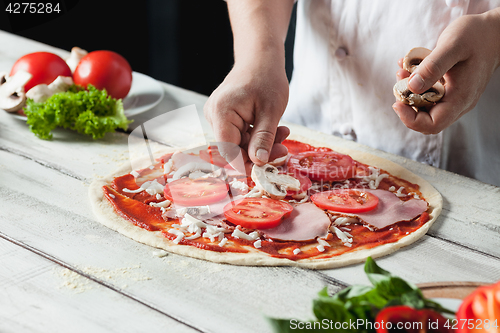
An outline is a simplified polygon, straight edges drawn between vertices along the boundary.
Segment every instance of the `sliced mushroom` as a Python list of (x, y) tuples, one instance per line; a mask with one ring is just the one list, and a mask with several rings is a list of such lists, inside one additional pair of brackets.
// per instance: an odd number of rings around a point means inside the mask
[(69, 58), (66, 59), (66, 62), (70, 68), (73, 74), (80, 61), (84, 56), (88, 54), (88, 52), (78, 47), (73, 47), (70, 54)]
[(24, 87), (27, 82), (32, 78), (31, 74), (25, 71), (19, 71), (11, 77), (7, 77), (4, 73), (0, 80), (0, 82), (5, 82), (0, 84), (0, 109), (3, 109), (8, 112), (14, 112), (20, 110), (25, 104), (26, 99), (26, 95), (24, 91)]
[(423, 108), (431, 106), (438, 102), (444, 95), (445, 89), (443, 85), (439, 81), (434, 84), (430, 89), (421, 94), (416, 94), (411, 91), (408, 87), (408, 78), (398, 81), (393, 88), (393, 92), (396, 98), (403, 103), (411, 106), (415, 108)]
[(403, 60), (403, 69), (407, 70), (408, 72), (412, 73), (421, 62), (426, 57), (431, 53), (431, 50), (422, 47), (418, 47), (410, 50), (406, 55)]
[(172, 179), (175, 180), (185, 177), (190, 177), (188, 178), (195, 179), (205, 177), (217, 177), (221, 176), (220, 168), (209, 163), (203, 163), (191, 162), (184, 165), (177, 170), (173, 175)]
[(253, 166), (251, 174), (251, 178), (255, 183), (257, 188), (264, 192), (265, 195), (273, 199), (284, 199), (287, 193), (287, 190), (298, 191), (300, 188), (300, 181), (293, 177), (285, 174), (280, 174), (277, 168), (269, 164), (260, 167), (256, 165)]
[[(405, 104), (412, 106), (415, 111), (424, 110), (438, 102), (444, 95), (445, 91), (444, 82), (442, 79), (434, 84), (430, 89), (421, 94), (416, 94), (411, 91), (408, 86), (409, 77), (396, 82), (393, 88), (393, 91), (395, 98)], [(431, 50), (422, 47), (418, 47), (410, 50), (403, 60), (403, 69), (411, 73), (413, 73), (418, 66), (423, 60), (426, 57), (431, 53)]]
[(284, 155), (286, 156), (281, 157), (269, 162), (270, 165), (277, 166), (275, 167), (281, 166), (285, 164), (288, 157), (288, 155)]

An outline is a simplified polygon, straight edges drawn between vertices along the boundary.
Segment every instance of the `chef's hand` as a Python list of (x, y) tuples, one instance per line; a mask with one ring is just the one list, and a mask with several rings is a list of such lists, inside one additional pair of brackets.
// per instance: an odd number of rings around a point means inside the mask
[(396, 102), (393, 107), (403, 123), (409, 128), (425, 134), (437, 134), (449, 126), (473, 108), (477, 103), (493, 73), (500, 65), (500, 7), (483, 14), (463, 16), (457, 19), (445, 29), (439, 38), (435, 48), (421, 63), (411, 75), (402, 69), (398, 71), (397, 76), (398, 80), (410, 76), (408, 88), (415, 93), (423, 93), (443, 76), (445, 80), (445, 96), (427, 112), (416, 112), (410, 107), (400, 102)]
[(260, 59), (254, 59), (249, 63), (237, 63), (219, 87), (214, 91), (205, 105), (204, 111), (207, 119), (213, 128), (215, 139), (219, 142), (228, 142), (238, 145), (247, 151), (251, 161), (257, 165), (261, 165), (287, 154), (287, 148), (280, 143), (289, 135), (289, 129), (283, 126), (277, 127), (288, 101), (288, 80), (283, 66), (279, 64), (280, 60), (275, 61), (272, 57), (264, 57)]

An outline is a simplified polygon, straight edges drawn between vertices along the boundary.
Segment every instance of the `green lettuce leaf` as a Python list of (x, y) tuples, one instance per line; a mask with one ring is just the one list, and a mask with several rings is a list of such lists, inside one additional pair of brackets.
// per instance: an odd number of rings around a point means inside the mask
[(101, 138), (108, 132), (112, 132), (118, 129), (126, 130), (131, 122), (125, 117), (122, 101), (114, 99), (108, 95), (105, 90), (100, 90), (89, 84), (87, 90), (80, 89), (76, 86), (72, 86), (69, 91), (56, 94), (50, 97), (44, 103), (36, 103), (29, 98), (24, 111), (28, 119), (27, 122), (31, 131), (40, 138), (48, 140), (53, 137), (52, 132), (55, 128), (60, 127), (71, 129), (83, 134), (92, 136), (93, 140)]
[[(453, 313), (431, 300), (425, 298), (418, 287), (394, 275), (378, 266), (370, 256), (366, 261), (364, 270), (373, 286), (352, 285), (329, 297), (326, 287), (320, 291), (317, 298), (313, 302), (313, 311), (316, 319), (308, 322), (302, 322), (291, 319), (270, 319), (274, 331), (280, 333), (297, 331), (296, 327), (317, 327), (327, 323), (341, 323), (374, 322), (377, 313), (386, 306), (405, 305), (418, 309), (427, 308), (440, 312)], [(363, 325), (359, 325), (354, 328), (345, 324), (345, 328), (336, 329), (331, 331), (350, 333), (375, 333), (374, 328)]]

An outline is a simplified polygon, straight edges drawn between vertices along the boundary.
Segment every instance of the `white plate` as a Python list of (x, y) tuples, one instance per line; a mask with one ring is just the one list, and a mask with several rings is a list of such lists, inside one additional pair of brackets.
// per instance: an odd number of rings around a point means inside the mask
[[(128, 95), (123, 100), (124, 112), (125, 116), (130, 117), (142, 113), (151, 109), (158, 105), (164, 97), (164, 89), (160, 82), (144, 74), (136, 72), (132, 72), (133, 79), (131, 88)], [(27, 117), (16, 113), (12, 113), (13, 117), (26, 121)]]
[(127, 96), (123, 101), (125, 115), (128, 117), (144, 112), (153, 108), (159, 104), (163, 98), (164, 94), (164, 89), (160, 82), (146, 75), (137, 72), (133, 72), (133, 78), (131, 90)]
[[(462, 300), (461, 299), (447, 298), (432, 298), (430, 299), (438, 303), (443, 307), (447, 309), (452, 311), (457, 312), (462, 302)], [(451, 318), (455, 318), (451, 315), (445, 314), (442, 314), (446, 317)]]

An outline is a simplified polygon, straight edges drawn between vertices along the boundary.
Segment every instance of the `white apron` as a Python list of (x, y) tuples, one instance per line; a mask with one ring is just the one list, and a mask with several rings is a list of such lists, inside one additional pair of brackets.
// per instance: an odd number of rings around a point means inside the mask
[(392, 108), (395, 99), (391, 90), (396, 81), (397, 61), (412, 48), (420, 46), (433, 49), (440, 34), (452, 21), (462, 15), (480, 13), (500, 5), (499, 0), (298, 0), (297, 23), (294, 51), (294, 69), (290, 86), (290, 97), (284, 120), (304, 125), (310, 128), (356, 141), (372, 147), (466, 175), (496, 185), (500, 185), (500, 71), (496, 71), (476, 108), (463, 117), (443, 133), (436, 135), (425, 135), (408, 129), (400, 120)]

